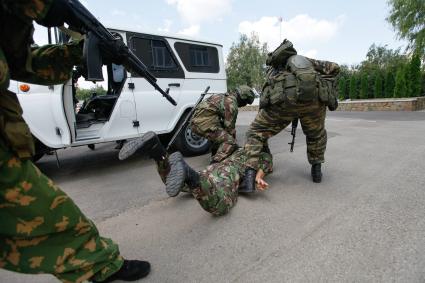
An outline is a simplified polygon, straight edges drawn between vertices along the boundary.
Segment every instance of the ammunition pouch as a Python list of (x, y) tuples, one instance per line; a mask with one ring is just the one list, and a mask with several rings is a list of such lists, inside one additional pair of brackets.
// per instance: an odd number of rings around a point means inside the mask
[(265, 85), (260, 99), (260, 109), (266, 108), (270, 105), (277, 105), (283, 103), (290, 105), (295, 105), (298, 103), (307, 103), (318, 99), (318, 94), (316, 78), (316, 74), (312, 74), (308, 72), (295, 74), (287, 71), (281, 71), (276, 74), (268, 76), (268, 81)]
[(9, 91), (2, 91), (0, 94), (0, 136), (9, 147), (22, 159), (30, 158), (34, 155), (35, 149), (33, 138), (29, 128), (22, 116), (23, 111), (15, 94)]
[(260, 97), (260, 109), (266, 108), (271, 105), (276, 105), (282, 103), (284, 100), (284, 95), (285, 80), (286, 72), (281, 72), (273, 71), (268, 74), (267, 81), (263, 88), (262, 94)]
[(330, 111), (332, 111), (336, 110), (338, 106), (337, 95), (337, 90), (335, 85), (336, 83), (334, 79), (330, 78), (326, 78), (322, 77), (319, 82), (319, 100), (328, 107)]

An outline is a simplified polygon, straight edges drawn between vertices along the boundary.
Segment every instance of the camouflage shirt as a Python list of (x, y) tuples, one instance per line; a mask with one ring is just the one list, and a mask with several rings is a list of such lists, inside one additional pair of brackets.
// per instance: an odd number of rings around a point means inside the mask
[(238, 108), (237, 99), (234, 94), (216, 94), (211, 96), (207, 99), (200, 103), (195, 111), (194, 116), (199, 124), (203, 124), (201, 119), (204, 119), (206, 125), (210, 121), (209, 117), (213, 115), (214, 116), (218, 116), (221, 122), (223, 127), (229, 132), (234, 131), (237, 117), (238, 113)]
[(39, 84), (55, 84), (62, 83), (70, 78), (70, 73), (72, 66), (81, 63), (82, 47), (80, 42), (61, 45), (49, 45), (41, 47), (32, 47), (34, 27), (33, 26), (33, 20), (38, 21), (43, 19), (46, 15), (50, 7), (52, 0), (1, 0), (0, 6), (0, 90), (4, 90), (8, 88), (10, 79)]

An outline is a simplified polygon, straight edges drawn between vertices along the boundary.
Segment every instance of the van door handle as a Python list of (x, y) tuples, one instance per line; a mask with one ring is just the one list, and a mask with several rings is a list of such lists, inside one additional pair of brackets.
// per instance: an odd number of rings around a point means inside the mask
[(170, 87), (180, 87), (181, 86), (180, 83), (171, 83), (167, 85)]

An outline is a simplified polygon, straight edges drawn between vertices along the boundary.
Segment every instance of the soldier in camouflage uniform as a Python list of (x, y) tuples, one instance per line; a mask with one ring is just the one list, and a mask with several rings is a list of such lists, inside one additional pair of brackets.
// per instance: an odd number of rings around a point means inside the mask
[[(321, 163), (323, 163), (327, 140), (327, 136), (325, 128), (326, 106), (331, 110), (335, 110), (337, 106), (337, 100), (332, 92), (334, 88), (334, 77), (339, 73), (339, 66), (335, 63), (311, 59), (297, 54), (290, 41), (286, 40), (274, 52), (269, 54), (267, 63), (270, 67), (267, 74), (267, 79), (260, 100), (260, 109), (248, 132), (245, 147), (248, 156), (246, 177), (247, 191), (255, 191), (254, 179), (258, 168), (258, 162), (262, 148), (269, 138), (279, 133), (295, 119), (300, 119), (303, 132), (306, 136), (308, 161), (312, 166), (311, 174), (314, 182), (321, 182), (322, 175), (321, 170)], [(312, 85), (308, 85), (309, 81), (313, 81)]]
[(94, 223), (87, 218), (67, 195), (62, 191), (29, 160), (34, 153), (34, 145), (30, 131), (22, 116), (22, 110), (16, 95), (8, 89), (10, 79), (39, 84), (62, 84), (70, 78), (73, 65), (81, 63), (82, 45), (79, 41), (62, 45), (49, 45), (32, 48), (33, 20), (46, 26), (58, 26), (66, 22), (73, 25), (78, 24), (65, 1), (53, 0), (1, 0), (0, 5), (0, 186), (0, 268), (18, 272), (34, 274), (45, 273), (52, 274), (64, 282), (82, 282), (88, 280), (99, 282), (109, 282), (116, 279), (134, 280), (149, 274), (150, 266), (147, 262), (122, 260), (117, 244), (111, 240), (101, 237)]
[[(218, 216), (226, 214), (237, 202), (238, 191), (243, 191), (243, 180), (245, 172), (247, 156), (244, 150), (240, 148), (234, 151), (229, 157), (222, 161), (210, 165), (199, 173), (186, 164), (180, 152), (175, 152), (169, 156), (154, 132), (149, 132), (140, 138), (127, 142), (120, 151), (119, 159), (123, 160), (133, 155), (136, 151), (148, 153), (150, 157), (156, 161), (158, 173), (166, 186), (166, 191), (169, 196), (174, 197), (178, 195), (180, 191), (190, 192), (200, 204), (203, 209), (212, 214)], [(268, 185), (263, 179), (265, 175), (271, 173), (273, 169), (272, 155), (266, 152), (261, 152), (259, 158), (259, 172), (257, 180), (260, 189), (266, 189)]]
[(198, 105), (191, 119), (191, 128), (194, 133), (209, 140), (212, 144), (212, 162), (220, 162), (230, 155), (237, 147), (236, 140), (236, 134), (235, 125), (238, 113), (238, 107), (242, 107), (253, 103), (255, 96), (250, 87), (243, 85), (238, 88), (234, 93), (219, 94), (213, 95)]

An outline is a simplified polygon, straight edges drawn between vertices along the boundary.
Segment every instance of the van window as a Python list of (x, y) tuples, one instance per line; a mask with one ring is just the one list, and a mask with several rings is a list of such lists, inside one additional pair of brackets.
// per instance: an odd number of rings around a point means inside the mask
[[(155, 77), (162, 78), (184, 78), (184, 73), (173, 54), (166, 41), (159, 37), (146, 36), (140, 35), (134, 35), (129, 38), (129, 45), (137, 57), (145, 64)], [(136, 78), (138, 74), (132, 73)]]
[(151, 42), (152, 46), (153, 58), (153, 64), (152, 64), (154, 68), (173, 69), (177, 67), (171, 55), (164, 42), (157, 40), (152, 40)]
[(187, 70), (191, 72), (214, 73), (218, 73), (220, 69), (219, 66), (219, 61), (217, 48), (213, 47), (187, 43), (177, 42), (174, 46), (183, 63)]

